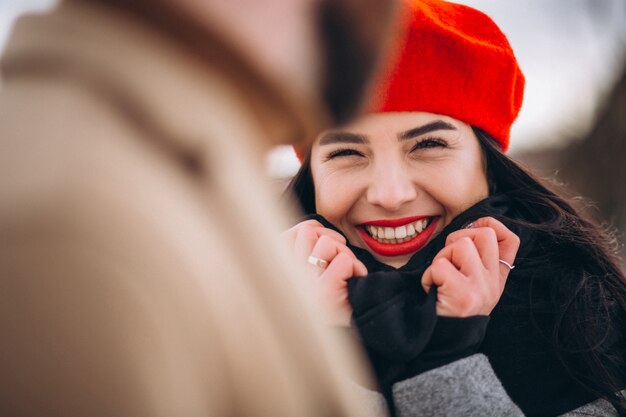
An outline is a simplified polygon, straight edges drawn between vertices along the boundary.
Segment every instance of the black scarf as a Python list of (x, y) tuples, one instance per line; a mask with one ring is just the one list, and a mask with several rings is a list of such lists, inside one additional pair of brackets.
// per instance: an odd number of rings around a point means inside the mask
[[(368, 269), (368, 276), (352, 278), (348, 282), (349, 300), (353, 310), (352, 320), (359, 333), (383, 393), (389, 398), (391, 387), (394, 383), (477, 352), (484, 336), (489, 318), (485, 316), (477, 316), (466, 318), (437, 317), (435, 310), (437, 290), (434, 285), (427, 294), (421, 286), (421, 277), (436, 255), (443, 247), (449, 234), (484, 216), (501, 217), (509, 208), (507, 197), (499, 196), (482, 201), (455, 218), (443, 231), (412, 257), (407, 264), (397, 269), (377, 261), (368, 251), (348, 243), (349, 247)], [(326, 227), (341, 232), (320, 215), (309, 216), (319, 221)]]
[[(571, 288), (554, 288), (551, 278), (556, 274), (572, 274), (571, 283), (577, 282), (582, 270), (576, 259), (556, 259), (550, 256), (552, 247), (557, 244), (551, 236), (534, 232), (520, 225), (530, 214), (515, 211), (516, 205), (505, 195), (494, 195), (476, 204), (455, 218), (405, 265), (397, 269), (377, 261), (367, 250), (347, 244), (368, 269), (368, 276), (351, 278), (348, 282), (349, 300), (353, 308), (353, 325), (358, 330), (383, 394), (391, 401), (391, 387), (395, 383), (478, 352), (486, 354), (496, 374), (511, 397), (527, 416), (558, 415), (596, 399), (575, 382), (552, 346), (550, 338), (554, 328), (555, 313), (563, 296), (573, 293)], [(436, 287), (426, 294), (420, 284), (423, 273), (438, 252), (442, 249), (449, 234), (482, 217), (490, 216), (500, 221), (520, 237), (521, 243), (515, 261), (516, 267), (509, 275), (503, 296), (489, 317), (477, 316), (463, 319), (440, 317), (435, 314)], [(340, 231), (321, 216), (311, 216), (333, 230)]]

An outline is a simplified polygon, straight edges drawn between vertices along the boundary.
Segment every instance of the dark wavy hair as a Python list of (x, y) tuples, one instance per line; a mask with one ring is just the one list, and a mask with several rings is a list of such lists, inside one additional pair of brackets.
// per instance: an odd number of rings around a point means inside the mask
[[(496, 141), (479, 128), (473, 129), (483, 149), (491, 192), (505, 193), (512, 199), (517, 209), (529, 214), (525, 220), (517, 220), (520, 226), (545, 236), (554, 244), (547, 248), (542, 256), (527, 260), (527, 267), (546, 265), (557, 259), (567, 259), (571, 266), (580, 270), (580, 274), (557, 274), (551, 278), (551, 287), (559, 294), (554, 295), (559, 302), (552, 333), (550, 337), (557, 356), (569, 374), (581, 387), (595, 396), (606, 399), (615, 407), (620, 416), (626, 416), (626, 400), (620, 391), (625, 375), (625, 361), (624, 340), (614, 339), (622, 337), (626, 307), (626, 280), (618, 254), (618, 244), (612, 233), (598, 225), (586, 215), (580, 212), (555, 190), (561, 188), (558, 184), (539, 179), (502, 152)], [(622, 348), (615, 349), (616, 344)]]
[[(554, 244), (543, 252), (543, 256), (525, 261), (526, 267), (544, 267), (555, 259), (566, 259), (581, 273), (552, 276), (550, 288), (554, 289), (558, 305), (551, 334), (545, 336), (549, 338), (557, 356), (573, 380), (595, 397), (606, 399), (614, 406), (620, 416), (626, 416), (626, 400), (620, 390), (626, 376), (625, 343), (622, 333), (626, 325), (626, 280), (618, 254), (618, 248), (612, 234), (581, 213), (556, 190), (560, 188), (558, 184), (538, 178), (502, 152), (497, 142), (481, 129), (472, 128), (482, 147), (486, 164), (490, 193), (507, 193), (518, 211), (526, 214), (524, 220), (516, 220), (519, 226), (545, 236)], [(310, 154), (307, 154), (301, 168), (288, 185), (286, 192), (294, 196), (305, 213), (315, 213), (315, 190), (310, 167)], [(533, 320), (535, 327), (541, 332), (540, 326)]]

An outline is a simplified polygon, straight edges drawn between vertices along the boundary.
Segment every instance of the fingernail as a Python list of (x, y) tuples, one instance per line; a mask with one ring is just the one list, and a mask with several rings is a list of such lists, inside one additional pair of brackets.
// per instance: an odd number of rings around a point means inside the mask
[(473, 224), (473, 222), (470, 222), (463, 227), (466, 229), (472, 228)]

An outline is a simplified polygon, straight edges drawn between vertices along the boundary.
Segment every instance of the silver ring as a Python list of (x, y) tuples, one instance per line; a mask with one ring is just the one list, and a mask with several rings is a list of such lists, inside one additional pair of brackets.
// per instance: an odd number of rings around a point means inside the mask
[(515, 268), (515, 265), (513, 265), (501, 259), (499, 259), (499, 263), (500, 263), (504, 265), (510, 269), (508, 270), (511, 270)]
[(308, 257), (307, 262), (322, 269), (324, 269), (329, 265), (328, 261), (322, 259), (312, 255)]

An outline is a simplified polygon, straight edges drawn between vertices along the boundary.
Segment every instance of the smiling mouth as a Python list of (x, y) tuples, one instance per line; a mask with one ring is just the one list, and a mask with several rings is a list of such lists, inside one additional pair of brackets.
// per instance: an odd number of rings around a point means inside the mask
[(395, 244), (407, 242), (415, 238), (427, 228), (432, 223), (433, 217), (429, 217), (411, 222), (407, 224), (396, 227), (392, 227), (378, 226), (370, 224), (364, 226), (365, 231), (376, 241), (385, 244)]
[(416, 216), (408, 218), (370, 221), (360, 225), (357, 229), (363, 241), (369, 249), (378, 254), (384, 256), (400, 256), (415, 253), (425, 246), (434, 233), (440, 216)]

